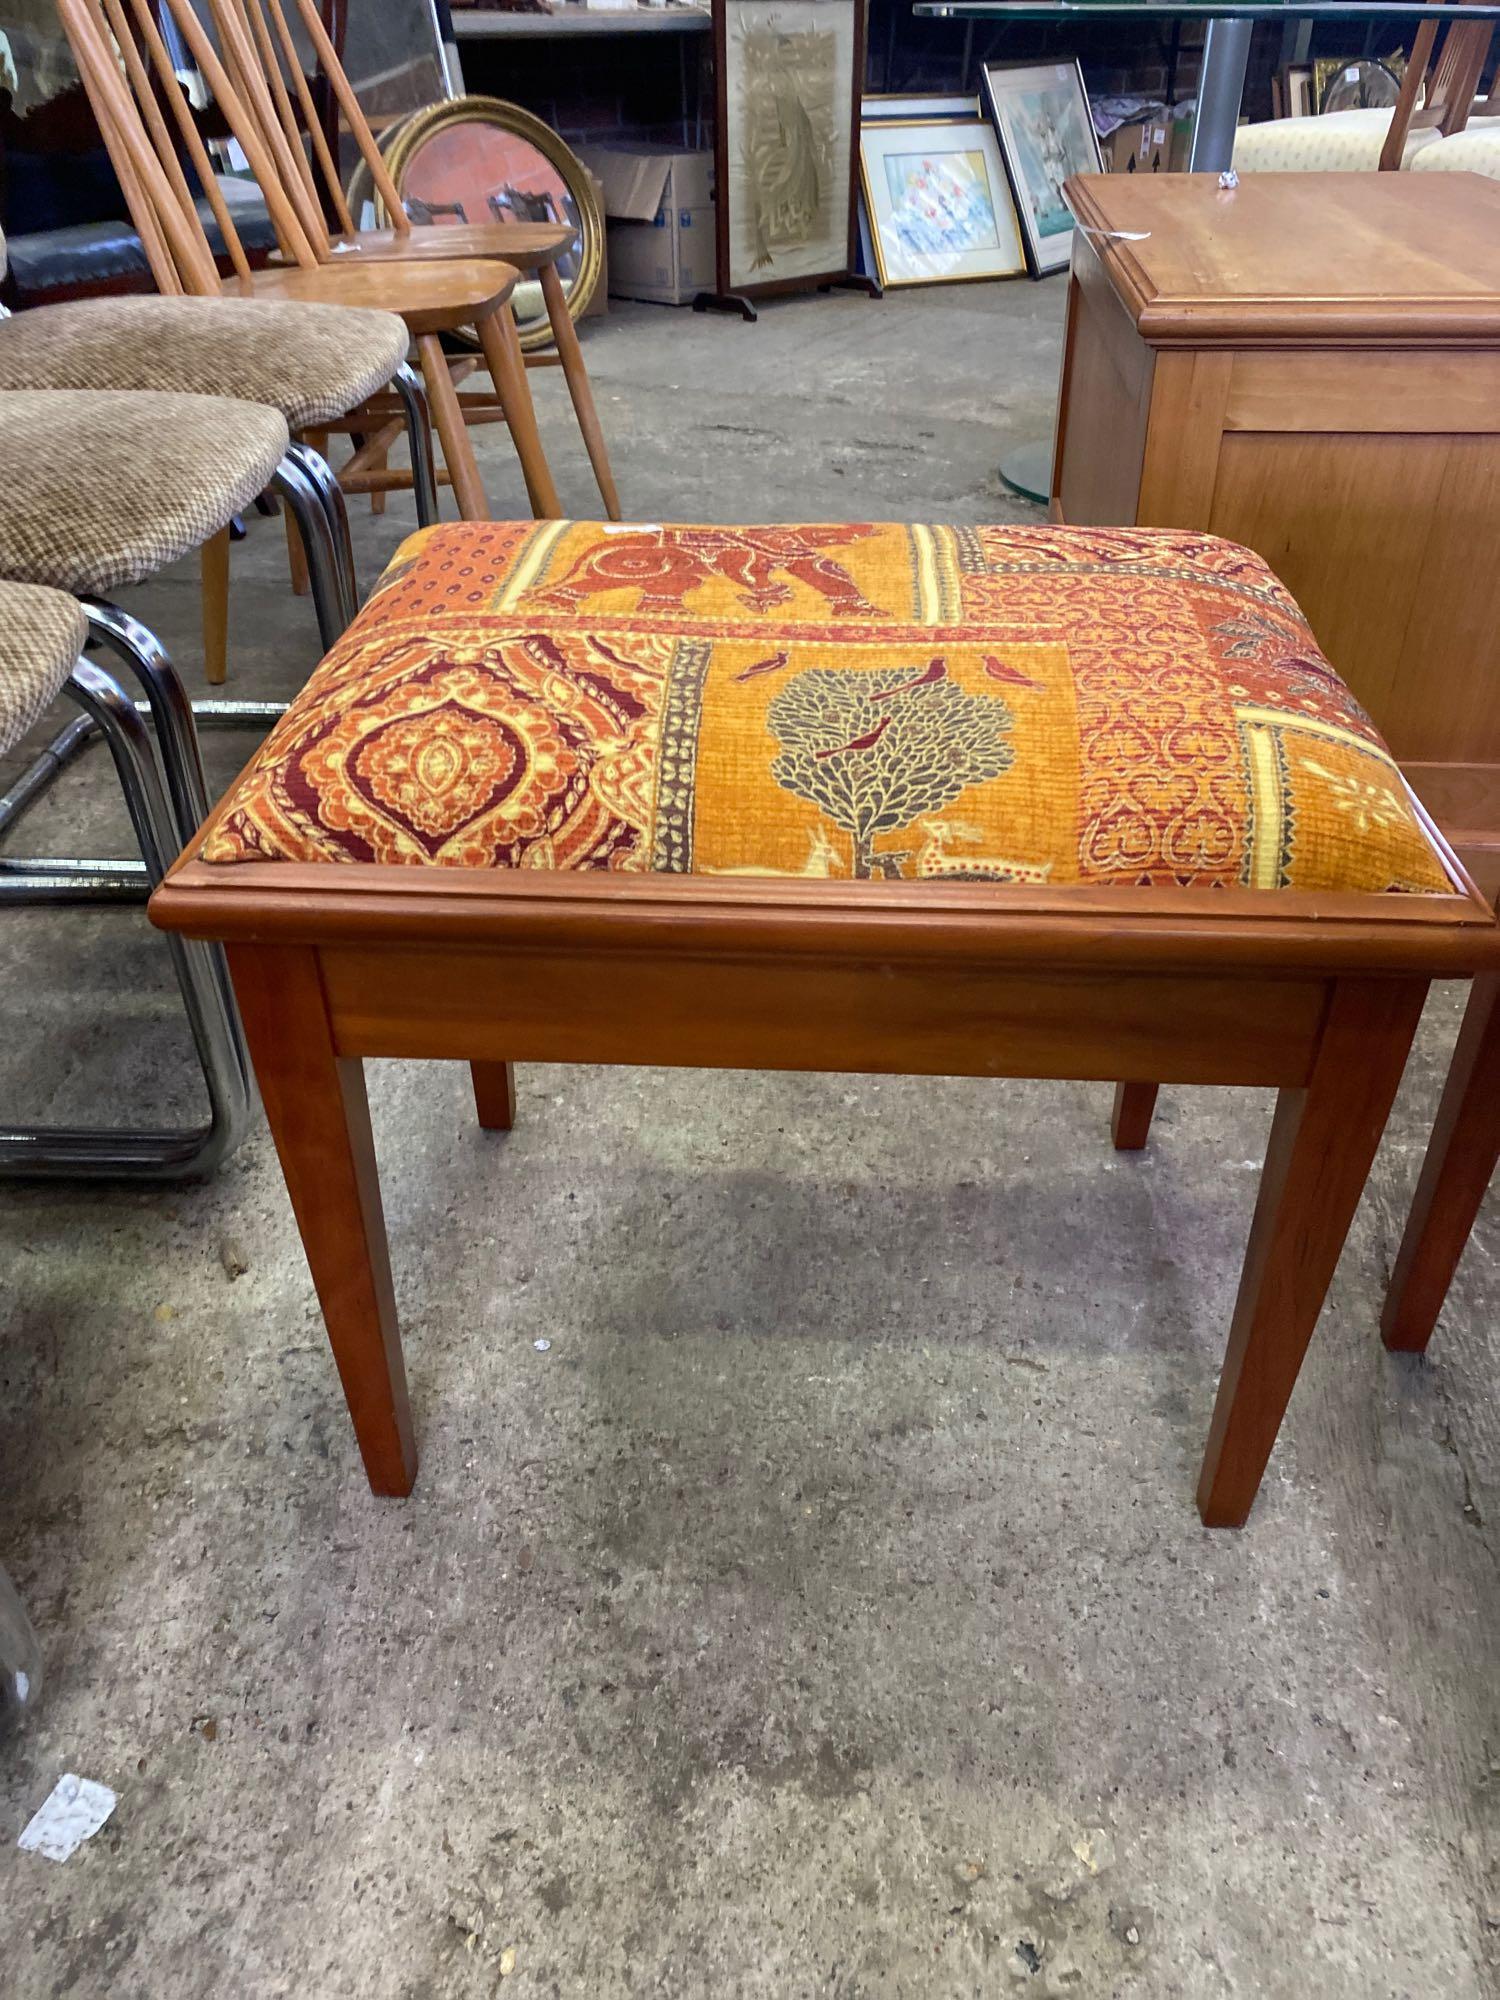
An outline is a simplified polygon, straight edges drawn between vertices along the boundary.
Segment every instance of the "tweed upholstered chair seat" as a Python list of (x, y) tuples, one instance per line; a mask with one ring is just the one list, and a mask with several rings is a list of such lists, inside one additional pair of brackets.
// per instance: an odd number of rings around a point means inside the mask
[(72, 597), (60, 591), (0, 581), (0, 755), (8, 751), (30, 730), (62, 690), (84, 648), (88, 627), (82, 610)]
[(89, 595), (140, 581), (206, 542), (266, 488), (288, 448), (288, 428), (279, 412), (259, 404), (199, 395), (53, 391), (0, 393), (0, 576)]
[(1450, 879), (1376, 730), (1324, 659), (1299, 608), (1257, 555), (1201, 534), (1160, 531), (876, 526), (640, 527), (554, 522), (444, 526), (411, 538), (364, 610), (271, 735), (209, 830), (202, 860), (312, 862), (1166, 887), (1446, 893)]
[(338, 419), (387, 386), (407, 357), (409, 339), (404, 323), (394, 314), (371, 310), (244, 299), (198, 300), (141, 297), (84, 300), (29, 310), (0, 323), (0, 390), (143, 390), (232, 397), (278, 410), (292, 430)]

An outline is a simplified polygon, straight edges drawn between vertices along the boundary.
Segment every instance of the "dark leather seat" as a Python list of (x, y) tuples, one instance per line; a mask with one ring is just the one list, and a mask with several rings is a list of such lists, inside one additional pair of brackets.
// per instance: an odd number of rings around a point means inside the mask
[[(141, 289), (151, 289), (149, 265), (139, 237), (130, 222), (112, 220), (75, 224), (6, 237), (16, 305), (39, 304), (52, 297), (77, 295), (139, 279)], [(233, 220), (250, 255), (276, 249), (275, 232), (263, 202), (235, 203)], [(226, 256), (225, 245), (206, 201), (197, 204), (216, 256)]]

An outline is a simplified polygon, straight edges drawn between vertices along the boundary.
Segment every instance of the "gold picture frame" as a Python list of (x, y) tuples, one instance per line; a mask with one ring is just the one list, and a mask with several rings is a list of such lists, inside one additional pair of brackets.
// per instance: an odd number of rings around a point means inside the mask
[[(979, 282), (1023, 275), (1028, 267), (1023, 236), (994, 124), (977, 112), (971, 116), (873, 120), (861, 126), (859, 156), (860, 185), (876, 268), (882, 289), (936, 283)], [(964, 244), (956, 239), (962, 221), (955, 210), (981, 178), (972, 162), (979, 159), (995, 236), (993, 245)], [(933, 201), (917, 204), (927, 242), (914, 240), (900, 212), (911, 205), (907, 197), (923, 190), (911, 177), (925, 170), (935, 192)], [(890, 163), (903, 162), (896, 181), (891, 180)], [(936, 135), (931, 144), (917, 145), (918, 134)], [(886, 167), (884, 177), (872, 172), (876, 164)], [(899, 203), (895, 197), (898, 182), (904, 192)], [(944, 246), (945, 233), (955, 240)]]

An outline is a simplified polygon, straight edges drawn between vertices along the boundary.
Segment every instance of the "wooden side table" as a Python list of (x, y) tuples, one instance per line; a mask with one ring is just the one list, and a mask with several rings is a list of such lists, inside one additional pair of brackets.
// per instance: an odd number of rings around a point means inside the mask
[(1265, 557), (1301, 602), (1325, 653), (1379, 725), (1418, 793), (1490, 894), (1500, 886), (1500, 184), (1473, 175), (1262, 174), (1224, 191), (1212, 175), (1085, 176), (1068, 183), (1077, 217), (1052, 488), (1053, 517), (1070, 525), (1135, 524), (1203, 529), (1250, 546)]

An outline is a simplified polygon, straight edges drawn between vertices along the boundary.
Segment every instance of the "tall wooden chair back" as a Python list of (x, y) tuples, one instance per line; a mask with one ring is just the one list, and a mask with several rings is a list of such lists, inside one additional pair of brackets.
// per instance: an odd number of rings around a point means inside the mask
[[(251, 265), (149, 0), (56, 0), (82, 79), (160, 290), (214, 296), (221, 291), (216, 260), (178, 153), (178, 143), (202, 188), (242, 292), (252, 291)], [(259, 182), (283, 256), (306, 268), (316, 268), (321, 259), (300, 212), (282, 194), (256, 120), (252, 119), (195, 14), (168, 1), (208, 86)]]
[[(1401, 169), (1409, 131), (1436, 127), (1444, 138), (1463, 129), (1472, 108), (1493, 35), (1492, 24), (1454, 19), (1444, 25), (1430, 17), (1419, 24), (1379, 163), (1383, 172)], [(1434, 65), (1433, 53), (1440, 25), (1444, 26), (1442, 46)], [(1454, 0), (1455, 13), (1464, 0)]]
[[(324, 201), (346, 237), (357, 234), (333, 154), (322, 128), (285, 6), (292, 4), (337, 104), (341, 120), (355, 142), (396, 233), (408, 234), (412, 226), (375, 137), (314, 0), (198, 0), (209, 15), (245, 102), (260, 118), (268, 150), (284, 178), (284, 192), (321, 215)], [(193, 0), (167, 0), (176, 13), (192, 7)], [(318, 246), (322, 257), (333, 255), (325, 230)]]

